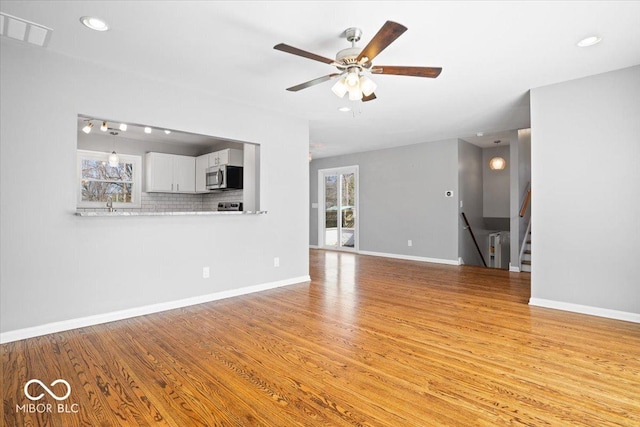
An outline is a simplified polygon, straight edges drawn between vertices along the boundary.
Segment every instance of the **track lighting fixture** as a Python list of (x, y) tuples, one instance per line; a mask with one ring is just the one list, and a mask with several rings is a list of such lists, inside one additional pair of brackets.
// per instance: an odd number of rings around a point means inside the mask
[(150, 134), (152, 131), (153, 130), (149, 127), (145, 127), (144, 130), (144, 131), (146, 134)]
[(88, 122), (81, 130), (87, 134), (89, 134), (91, 132), (93, 125), (91, 122)]
[(100, 129), (101, 131), (106, 132), (108, 128), (107, 126), (107, 122), (105, 121), (103, 121), (101, 126)]
[(127, 129), (127, 124), (123, 123), (121, 123), (119, 127), (120, 130), (122, 131), (126, 131)]

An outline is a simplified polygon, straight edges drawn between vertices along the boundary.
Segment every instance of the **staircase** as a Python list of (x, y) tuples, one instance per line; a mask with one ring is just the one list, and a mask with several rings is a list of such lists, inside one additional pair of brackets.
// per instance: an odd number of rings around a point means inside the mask
[(531, 260), (531, 231), (530, 228), (526, 237), (525, 242), (521, 263), (521, 271), (526, 272), (531, 272), (532, 261)]

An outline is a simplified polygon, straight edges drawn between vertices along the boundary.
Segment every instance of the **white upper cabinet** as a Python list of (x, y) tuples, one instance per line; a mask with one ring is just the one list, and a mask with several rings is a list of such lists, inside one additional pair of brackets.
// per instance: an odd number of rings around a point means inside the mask
[(229, 165), (236, 166), (243, 166), (243, 151), (238, 149), (233, 149), (229, 148), (212, 153), (209, 154), (210, 167), (213, 166)]
[(195, 192), (195, 157), (151, 152), (146, 154), (146, 192), (170, 192), (191, 193)]
[(210, 158), (211, 154), (207, 154), (196, 157), (195, 164), (195, 192), (208, 192), (206, 185), (206, 170), (209, 166)]

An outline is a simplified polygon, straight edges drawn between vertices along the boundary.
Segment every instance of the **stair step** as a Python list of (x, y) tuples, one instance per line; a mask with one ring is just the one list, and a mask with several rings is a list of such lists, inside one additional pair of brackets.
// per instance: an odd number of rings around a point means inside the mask
[(531, 265), (531, 260), (523, 260), (522, 263), (524, 265)]
[(530, 255), (531, 254), (531, 250), (526, 250), (525, 249), (524, 254), (526, 254)]

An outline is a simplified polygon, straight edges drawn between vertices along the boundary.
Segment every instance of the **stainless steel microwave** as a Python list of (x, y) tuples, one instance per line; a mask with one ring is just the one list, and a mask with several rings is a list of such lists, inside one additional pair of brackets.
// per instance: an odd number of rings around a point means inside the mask
[(206, 169), (206, 189), (211, 190), (243, 189), (243, 167), (226, 165), (225, 165), (211, 167)]

